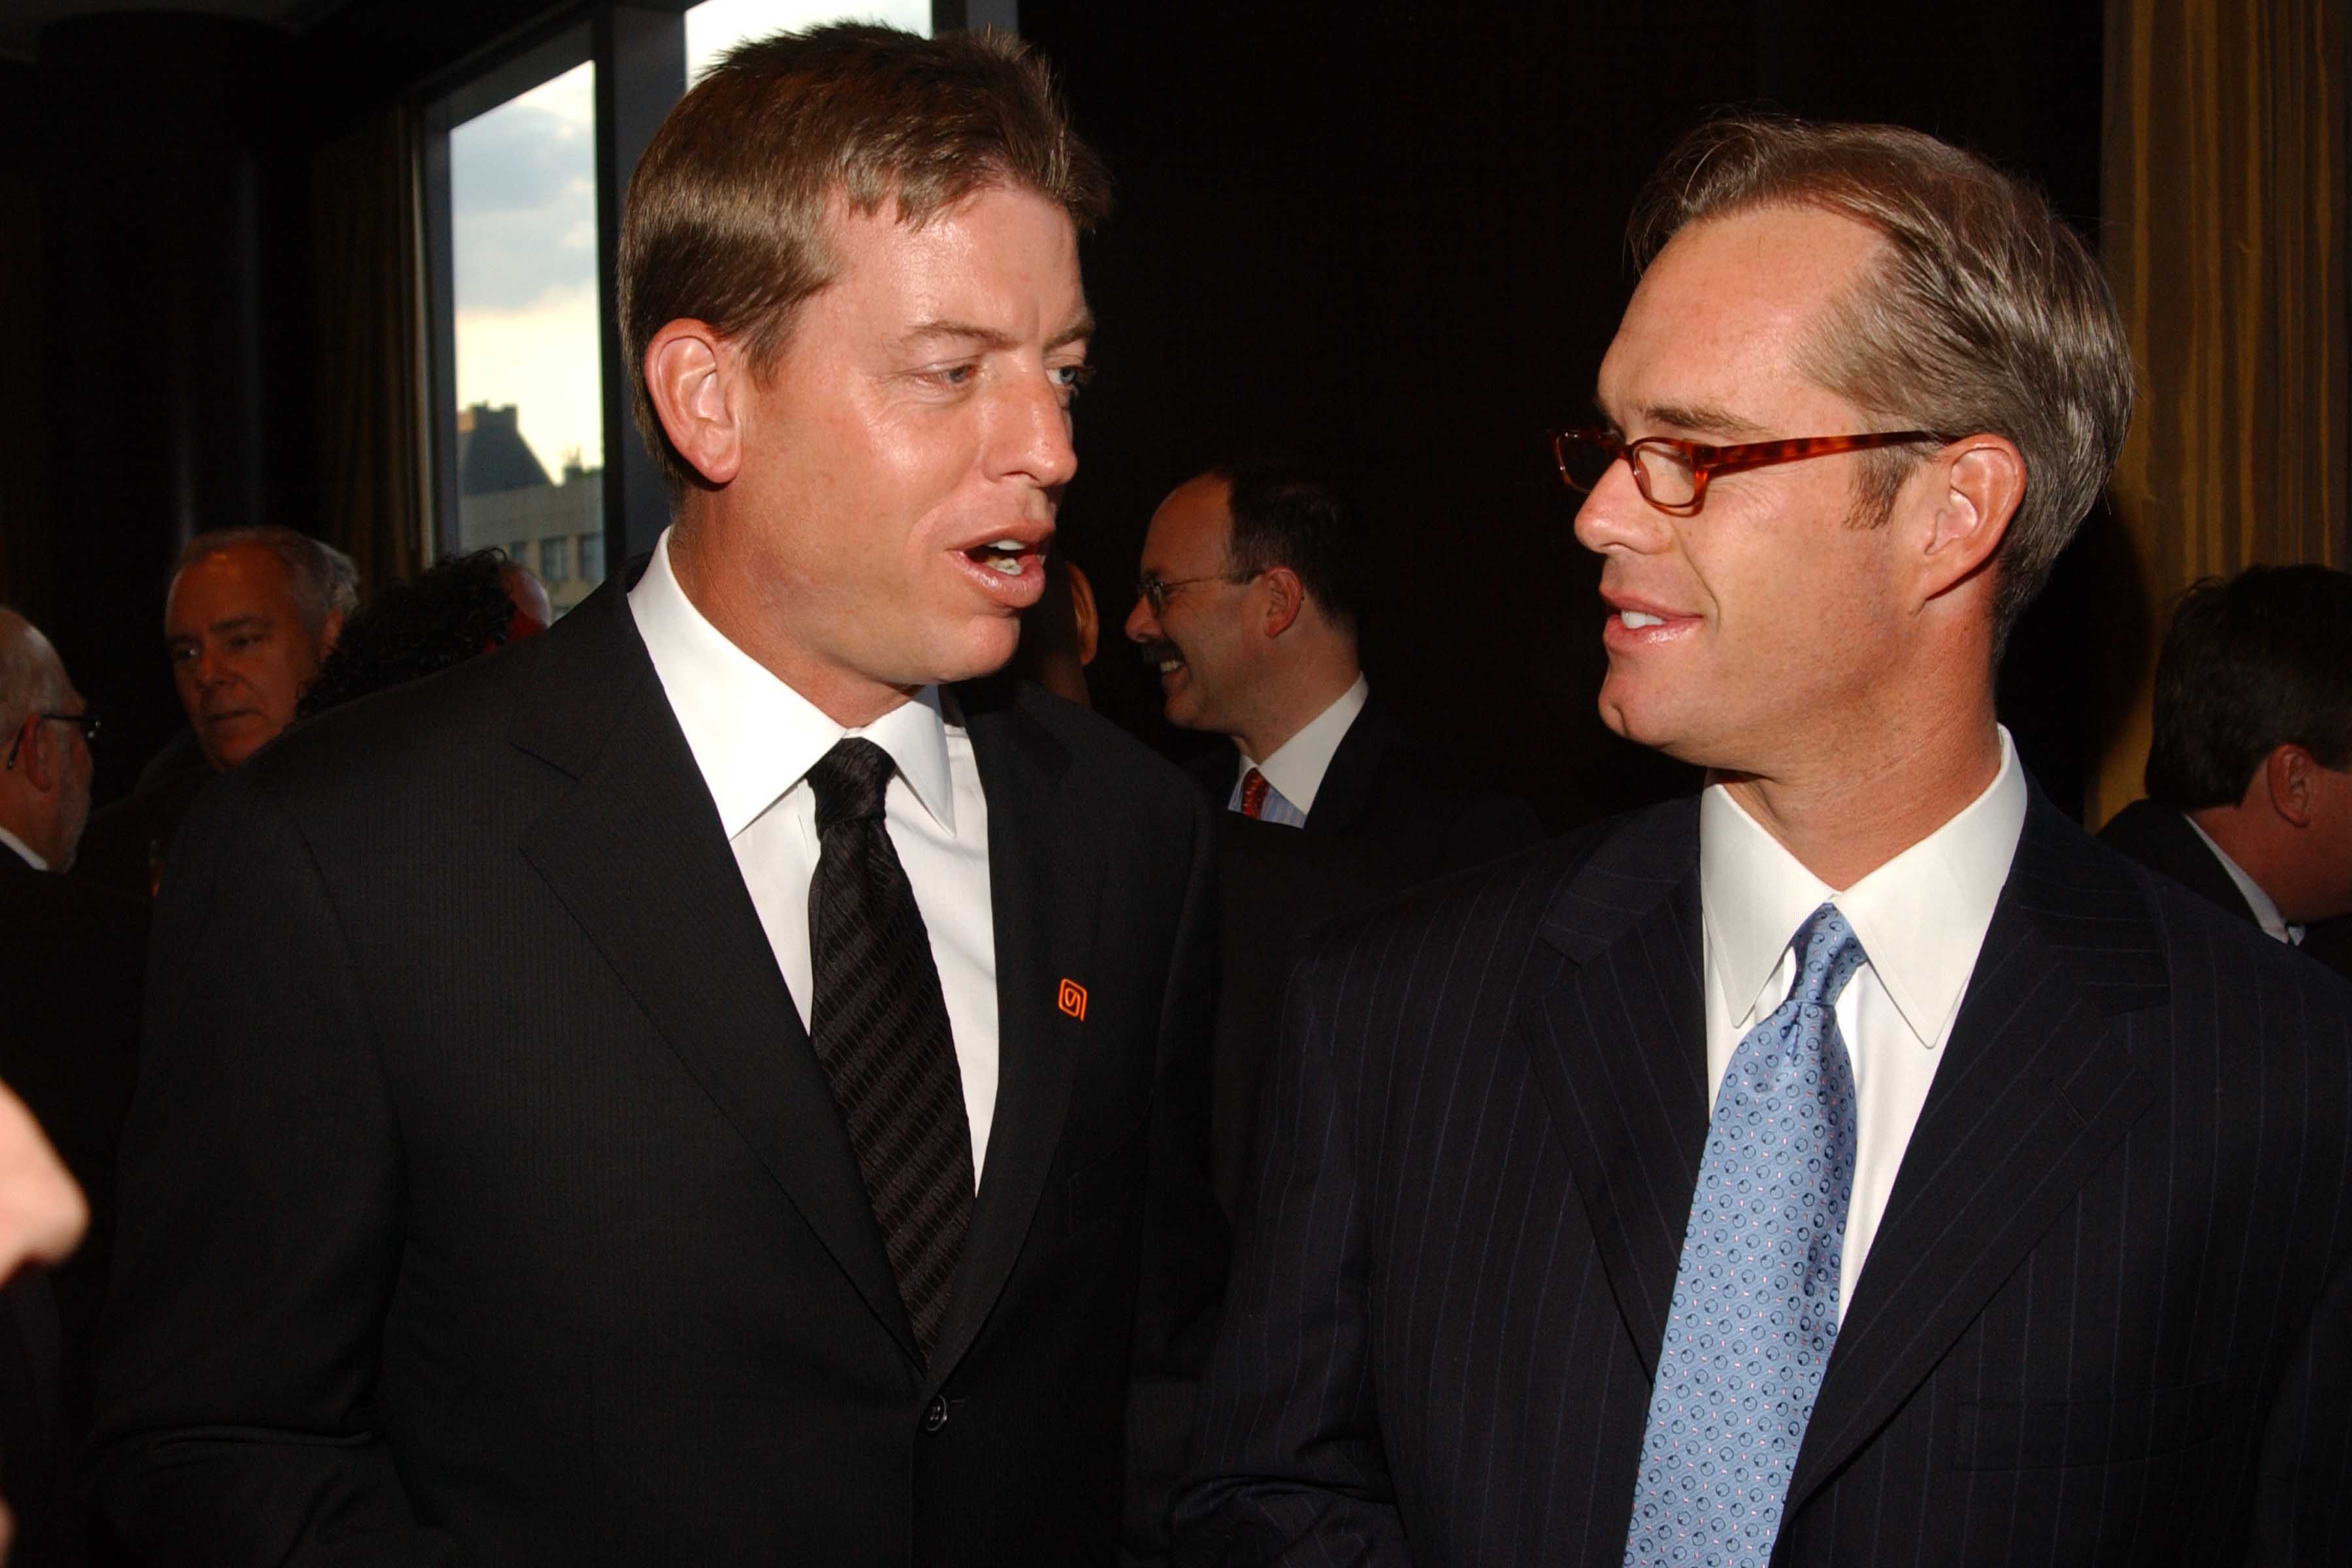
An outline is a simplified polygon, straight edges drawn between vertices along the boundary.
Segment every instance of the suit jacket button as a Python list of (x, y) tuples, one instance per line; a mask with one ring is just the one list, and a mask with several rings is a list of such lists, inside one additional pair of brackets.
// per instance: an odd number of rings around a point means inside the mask
[(935, 1397), (925, 1411), (922, 1421), (923, 1430), (927, 1433), (935, 1433), (944, 1426), (948, 1420), (949, 1411), (947, 1401), (942, 1397)]

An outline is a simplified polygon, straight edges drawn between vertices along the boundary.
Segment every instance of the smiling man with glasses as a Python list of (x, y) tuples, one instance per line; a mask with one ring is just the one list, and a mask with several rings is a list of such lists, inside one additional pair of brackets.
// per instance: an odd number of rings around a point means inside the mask
[(2110, 473), (2134, 400), (2126, 337), (2095, 261), (2041, 196), (1975, 158), (1910, 130), (1735, 118), (1701, 128), (1660, 171), (1634, 227), (1644, 270), (1598, 375), (1602, 426), (1555, 442), (1608, 609), (1601, 714), (1617, 732), (1710, 770), (1707, 789), (1332, 928), (1294, 983), (1253, 1212), (1242, 1233), (1180, 1533), (1202, 1563), (1709, 1564), (2323, 1562), (2342, 1554), (2352, 1479), (2352, 996), (2336, 978), (2100, 846), (2026, 780), (1993, 704), (2002, 642)]
[(1532, 811), (1508, 796), (1467, 787), (1421, 747), (1372, 692), (1359, 662), (1360, 560), (1369, 542), (1362, 518), (1336, 488), (1292, 458), (1257, 453), (1215, 466), (1176, 487), (1152, 516), (1144, 544), (1136, 602), (1124, 628), (1160, 682), (1168, 721), (1180, 727), (1223, 736), (1233, 743), (1198, 759), (1191, 772), (1215, 808), (1358, 846), (1407, 881), (1481, 863), (1533, 841), (1540, 829)]

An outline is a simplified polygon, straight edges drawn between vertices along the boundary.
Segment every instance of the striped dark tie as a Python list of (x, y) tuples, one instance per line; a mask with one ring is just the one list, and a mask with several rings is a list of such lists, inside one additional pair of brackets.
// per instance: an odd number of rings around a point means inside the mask
[(809, 896), (814, 986), (810, 1032), (814, 1051), (828, 1076), (919, 1344), (927, 1359), (936, 1346), (974, 1200), (974, 1167), (961, 1077), (940, 984), (919, 910), (884, 824), (884, 795), (895, 764), (887, 752), (867, 740), (845, 737), (810, 770), (821, 849)]

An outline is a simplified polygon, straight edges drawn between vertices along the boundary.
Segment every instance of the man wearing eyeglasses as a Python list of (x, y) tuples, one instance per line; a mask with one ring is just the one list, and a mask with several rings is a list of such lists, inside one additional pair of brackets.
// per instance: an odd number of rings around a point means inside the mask
[(1191, 770), (1214, 808), (1360, 847), (1395, 876), (1412, 881), (1482, 863), (1535, 841), (1541, 829), (1530, 809), (1507, 795), (1465, 788), (1421, 747), (1370, 690), (1359, 661), (1357, 561), (1367, 543), (1360, 516), (1335, 488), (1293, 458), (1264, 453), (1221, 464), (1180, 484), (1154, 512), (1143, 548), (1137, 599), (1124, 629), (1160, 679), (1170, 723), (1230, 739)]
[(29, 1561), (79, 1561), (79, 1514), (54, 1494), (61, 1465), (89, 1432), (89, 1355), (106, 1281), (113, 1228), (115, 1153), (135, 1074), (147, 926), (144, 902), (67, 875), (88, 816), (92, 765), (89, 744), (99, 729), (55, 648), (38, 629), (17, 614), (0, 608), (0, 1079), (28, 1106), (86, 1198), (89, 1230), (83, 1247), (47, 1279), (20, 1280), (0, 1297), (0, 1489), (16, 1511), (20, 1548)]
[(1660, 173), (1634, 227), (1646, 268), (1599, 374), (1600, 428), (1559, 443), (1609, 610), (1601, 712), (1618, 731), (1710, 770), (1705, 794), (1618, 821), (1332, 930), (1296, 982), (1266, 1136), (1178, 1530), (1199, 1563), (1709, 1564), (2335, 1561), (2352, 1518), (2352, 991), (2096, 843), (2023, 777), (1991, 698), (2001, 641), (2110, 472), (2134, 396), (2125, 334), (2095, 261), (2042, 198), (1977, 160), (1911, 131), (1730, 119), (1697, 131)]

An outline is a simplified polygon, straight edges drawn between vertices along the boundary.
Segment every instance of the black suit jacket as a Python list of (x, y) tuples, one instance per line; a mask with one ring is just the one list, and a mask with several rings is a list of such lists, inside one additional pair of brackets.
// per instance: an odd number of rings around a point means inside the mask
[[(1532, 809), (1514, 796), (1466, 785), (1416, 743), (1377, 696), (1372, 696), (1342, 739), (1319, 785), (1304, 830), (1310, 835), (1360, 846), (1381, 858), (1402, 881), (1418, 881), (1484, 863), (1537, 842), (1543, 831)], [(1189, 770), (1215, 811), (1226, 810), (1237, 778), (1238, 754), (1227, 745), (1193, 761)]]
[[(2180, 811), (2145, 798), (2125, 807), (2099, 831), (2100, 840), (2259, 928), (2259, 918), (2218, 858)], [(2352, 919), (2331, 921), (2310, 928), (2299, 951), (2352, 978)]]
[[(2037, 795), (1960, 1012), (1838, 1340), (1794, 1470), (1777, 1563), (2280, 1563), (2340, 1562), (2352, 1510), (2352, 989), (2091, 841)], [(1652, 1382), (1708, 1123), (1695, 802), (1680, 801), (1414, 895), (1330, 932), (1296, 984), (1251, 1222), (1244, 1221), (1205, 1405), (1199, 1473), (1179, 1501), (1180, 1560), (1243, 1563), (1621, 1563)]]
[(114, 1183), (118, 1146), (135, 1078), (148, 914), (145, 902), (60, 874), (37, 871), (5, 847), (0, 849), (0, 1078), (23, 1098), (89, 1200), (91, 1223), (74, 1256), (45, 1278), (27, 1278), (10, 1289), (14, 1310), (0, 1310), (0, 1323), (20, 1326), (13, 1354), (0, 1352), (0, 1413), (8, 1499), (18, 1513), (19, 1539), (10, 1562), (25, 1568), (80, 1560), (82, 1520), (77, 1477), (64, 1464), (89, 1433), (89, 1355), (106, 1286), (115, 1220)]
[(950, 1314), (929, 1367), (919, 1358), (840, 1118), (616, 580), (543, 636), (294, 731), (207, 793), (184, 826), (160, 897), (145, 1067), (125, 1142), (123, 1237), (100, 1362), (101, 1497), (115, 1524), (161, 1563), (552, 1564), (1105, 1563), (1115, 1551), (1129, 1375), (1176, 1375), (1181, 1326), (1205, 1305), (1162, 1240), (1209, 1204), (1199, 1168), (1213, 883), (1206, 813), (1171, 769), (1096, 717), (1028, 689), (961, 694), (988, 810), (1003, 1069), (993, 1130)]

